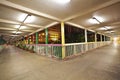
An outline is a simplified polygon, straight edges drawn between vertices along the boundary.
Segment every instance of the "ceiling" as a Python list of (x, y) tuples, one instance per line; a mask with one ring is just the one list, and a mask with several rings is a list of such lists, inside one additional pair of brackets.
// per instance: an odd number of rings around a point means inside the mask
[[(75, 25), (88, 29), (93, 30), (100, 33), (105, 34), (109, 36), (120, 36), (120, 0), (71, 0), (71, 2), (64, 4), (57, 3), (55, 0), (0, 0), (0, 35), (4, 35), (6, 40), (10, 40), (11, 38), (18, 39), (18, 37), (31, 34), (42, 29), (58, 23), (63, 21), (68, 24)], [(94, 16), (99, 22), (99, 24), (93, 23), (90, 22), (90, 21)], [(29, 17), (31, 17), (31, 19), (29, 21), (25, 20)]]

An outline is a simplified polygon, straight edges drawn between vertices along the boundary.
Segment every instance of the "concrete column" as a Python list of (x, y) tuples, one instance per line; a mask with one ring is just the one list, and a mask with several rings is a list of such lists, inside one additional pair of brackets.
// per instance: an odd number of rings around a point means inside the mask
[(95, 41), (94, 48), (95, 48), (99, 47), (97, 45), (97, 33), (95, 31)]
[(87, 29), (85, 29), (85, 40), (86, 48), (86, 52), (88, 49), (88, 44), (87, 33)]
[(48, 44), (48, 28), (46, 28), (45, 31), (45, 43)]
[[(48, 28), (46, 28), (45, 31), (45, 44), (48, 44)], [(53, 55), (47, 55), (49, 54), (48, 51), (48, 45), (46, 45), (46, 55), (51, 56)]]
[(102, 33), (101, 35), (101, 43), (102, 41)]
[(30, 44), (30, 38), (28, 38), (28, 44)]
[(85, 29), (85, 43), (87, 43), (87, 29)]
[(65, 57), (65, 45), (64, 47), (65, 41), (65, 32), (64, 28), (65, 30), (64, 26), (65, 28), (64, 22), (61, 22), (61, 36), (62, 48), (62, 59), (66, 58)]
[(39, 36), (38, 37), (38, 32), (36, 32), (36, 44), (38, 44)]
[(97, 42), (97, 33), (95, 33), (95, 42)]

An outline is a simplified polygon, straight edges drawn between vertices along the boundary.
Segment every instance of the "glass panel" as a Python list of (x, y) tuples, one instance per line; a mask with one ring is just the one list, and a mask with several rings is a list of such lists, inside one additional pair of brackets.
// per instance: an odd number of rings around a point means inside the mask
[(104, 41), (104, 35), (102, 35), (102, 41)]
[(90, 42), (95, 42), (95, 33), (90, 31), (87, 31), (87, 41)]
[(41, 44), (45, 44), (45, 30), (41, 30), (43, 31), (38, 32), (38, 40), (39, 38), (38, 43)]
[(65, 43), (74, 43), (85, 42), (85, 30), (80, 28), (75, 27), (70, 25), (65, 24)]
[(48, 43), (51, 44), (61, 44), (61, 24), (56, 24), (58, 25), (55, 25), (51, 27), (48, 28)]
[(101, 41), (101, 35), (99, 34), (97, 34), (97, 41)]

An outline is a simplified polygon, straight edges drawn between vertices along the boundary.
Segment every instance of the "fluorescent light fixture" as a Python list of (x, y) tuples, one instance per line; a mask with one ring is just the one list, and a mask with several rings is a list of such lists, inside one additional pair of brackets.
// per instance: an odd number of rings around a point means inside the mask
[(103, 27), (102, 27), (96, 30), (108, 30), (112, 28), (113, 27), (105, 26)]
[(28, 27), (24, 26), (21, 26), (20, 29), (26, 29)]
[(25, 18), (27, 15), (28, 14), (20, 14), (22, 15), (18, 16), (18, 20), (22, 22)]
[(104, 33), (114, 33), (116, 31), (107, 31)]
[(16, 32), (18, 34), (23, 32), (18, 32), (20, 31)]
[(96, 18), (99, 22), (104, 22), (104, 18), (103, 18), (99, 16), (96, 16), (96, 15), (92, 17)]
[(96, 24), (100, 24), (96, 19), (92, 18), (93, 19), (89, 19), (89, 23)]
[(11, 32), (14, 33), (18, 33), (16, 34), (23, 33), (18, 31), (19, 32), (15, 31)]
[(14, 33), (16, 33), (16, 31), (11, 32)]
[(65, 4), (70, 2), (72, 0), (52, 0), (55, 2), (61, 4)]
[(89, 22), (93, 24), (99, 24), (105, 20), (101, 17), (97, 16), (93, 16), (93, 18), (88, 20), (90, 21)]
[(103, 26), (107, 29), (111, 29), (112, 27), (107, 26)]
[(98, 29), (96, 30), (105, 30), (107, 29), (103, 27)]
[(116, 31), (111, 31), (109, 32), (114, 33)]
[(19, 28), (21, 26), (19, 25), (15, 25), (15, 28)]
[(33, 16), (28, 16), (24, 23), (30, 23), (35, 21), (35, 17)]
[(13, 36), (20, 36), (18, 35), (10, 35)]

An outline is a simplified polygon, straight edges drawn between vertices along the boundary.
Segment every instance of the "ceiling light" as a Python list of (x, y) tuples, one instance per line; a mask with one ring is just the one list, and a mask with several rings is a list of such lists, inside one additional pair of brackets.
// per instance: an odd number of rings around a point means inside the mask
[(18, 31), (19, 32), (15, 31), (11, 32), (14, 33), (18, 33), (16, 34), (23, 33)]
[(105, 26), (103, 27), (106, 28), (108, 30), (112, 28), (113, 27)]
[(107, 29), (103, 27), (98, 29), (96, 30), (105, 30)]
[(13, 36), (20, 36), (18, 35), (10, 35)]
[(103, 26), (105, 27), (102, 27), (96, 30), (108, 30), (112, 28), (108, 26)]
[(93, 19), (89, 19), (89, 22), (93, 24), (100, 24), (96, 19), (92, 18)]
[(89, 19), (89, 22), (93, 24), (99, 24), (105, 20), (101, 17), (97, 16), (93, 16), (92, 19)]
[(107, 31), (104, 33), (114, 33), (116, 31)]
[(15, 28), (19, 28), (21, 26), (19, 25), (15, 25)]
[(72, 0), (52, 0), (55, 1), (57, 3), (64, 4), (68, 3)]
[(16, 31), (11, 32), (14, 33), (16, 33)]
[(18, 34), (23, 32), (18, 32), (20, 31), (16, 32)]
[(100, 22), (104, 22), (104, 19), (102, 17), (98, 16), (92, 16), (95, 18)]
[(24, 26), (21, 26), (20, 29), (26, 29), (28, 27)]
[(28, 14), (21, 14), (23, 15), (18, 16), (18, 20), (22, 22), (25, 18), (27, 15)]
[(33, 16), (28, 16), (24, 22), (25, 23), (30, 23), (34, 21), (35, 21), (35, 17)]

